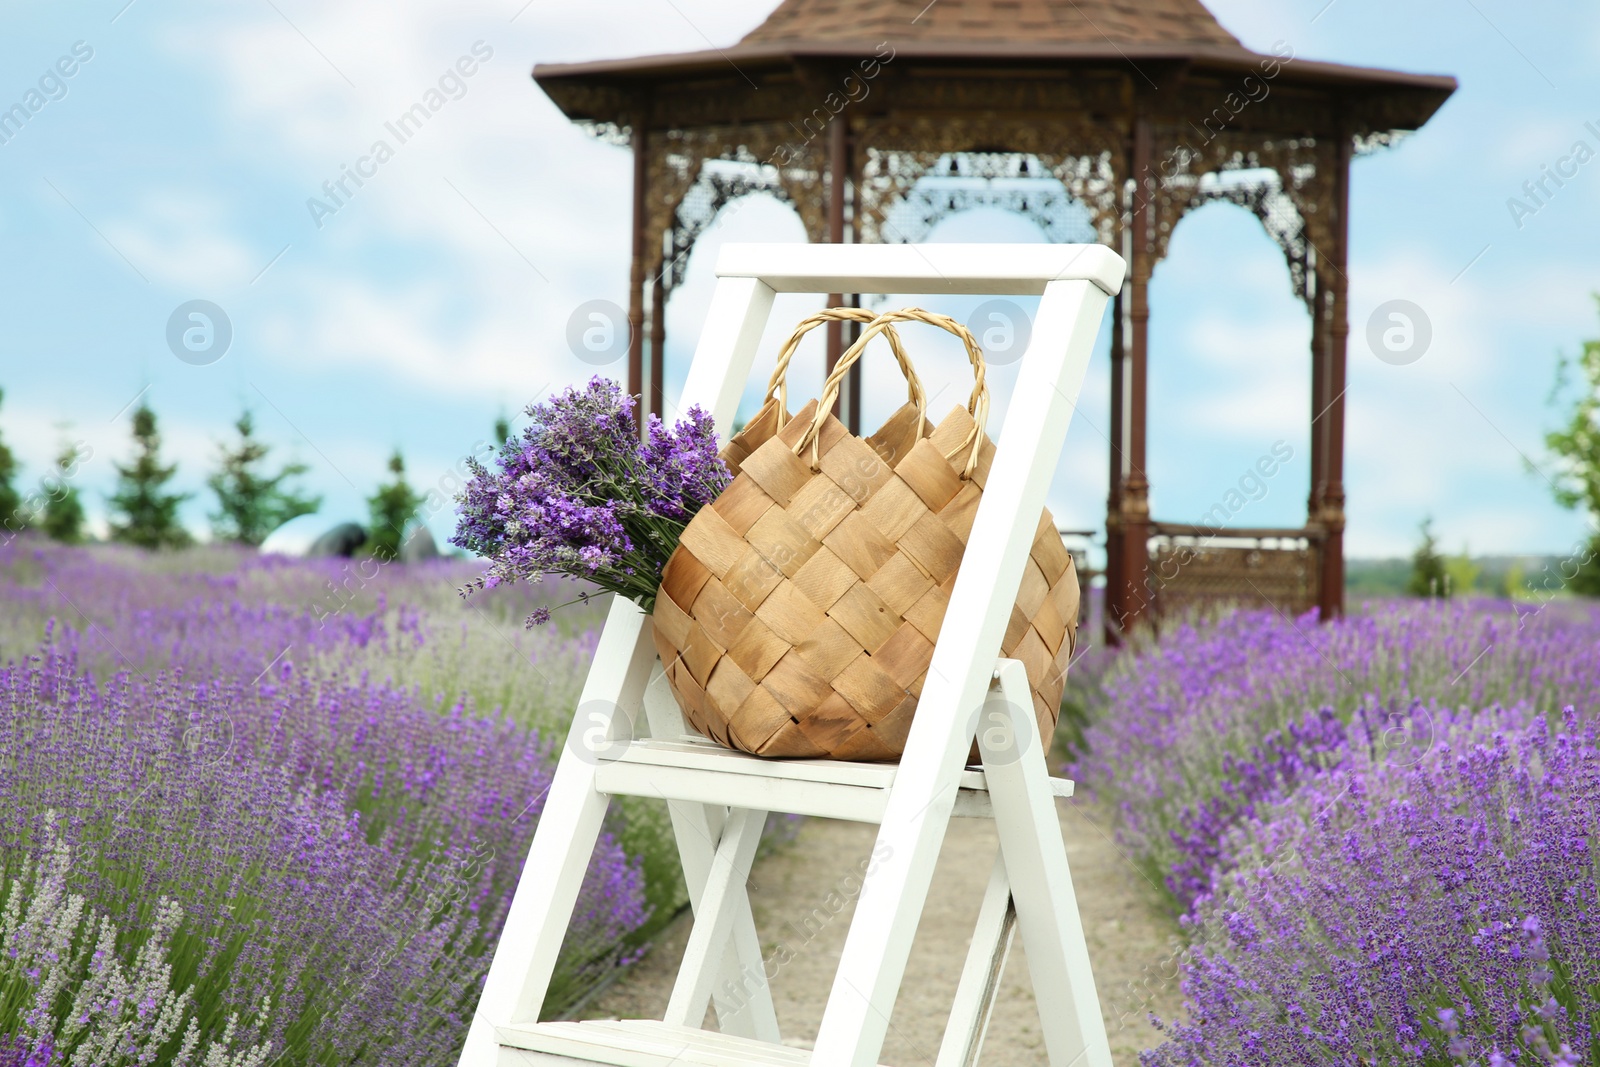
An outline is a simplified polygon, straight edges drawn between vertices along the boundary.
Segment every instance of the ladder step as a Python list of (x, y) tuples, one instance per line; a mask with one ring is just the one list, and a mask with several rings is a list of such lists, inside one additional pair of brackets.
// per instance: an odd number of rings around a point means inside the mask
[(555, 1022), (496, 1028), (501, 1048), (521, 1050), (513, 1055), (501, 1055), (502, 1064), (599, 1064), (614, 1067), (809, 1067), (812, 1054), (807, 1050), (789, 1048), (749, 1039), (649, 1020), (608, 1020), (577, 1022)]
[[(817, 760), (780, 760), (761, 758), (708, 742), (659, 739), (643, 739), (614, 745), (602, 755), (596, 771), (595, 788), (604, 794), (652, 797), (875, 823), (880, 821), (899, 767), (894, 764)], [(984, 771), (971, 768), (961, 771), (954, 814), (963, 817), (993, 818)], [(1068, 779), (1050, 778), (1048, 783), (1054, 797), (1071, 797), (1074, 784)]]

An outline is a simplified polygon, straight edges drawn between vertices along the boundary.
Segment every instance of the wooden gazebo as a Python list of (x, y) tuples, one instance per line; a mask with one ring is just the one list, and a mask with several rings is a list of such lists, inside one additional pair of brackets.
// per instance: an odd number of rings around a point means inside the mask
[[(1288, 612), (1318, 608), (1325, 620), (1342, 612), (1349, 167), (1353, 156), (1380, 149), (1426, 122), (1456, 88), (1456, 80), (1308, 61), (1284, 44), (1263, 55), (1245, 48), (1196, 0), (784, 0), (764, 23), (735, 45), (698, 52), (535, 68), (534, 79), (569, 117), (635, 153), (628, 388), (661, 410), (666, 300), (682, 276), (688, 252), (725, 204), (760, 191), (793, 205), (813, 242), (905, 242), (918, 240), (938, 219), (973, 206), (1000, 206), (1028, 215), (1055, 241), (1099, 241), (1119, 250), (1131, 264), (1128, 284), (1114, 305), (1106, 587), (1107, 637), (1113, 641), (1138, 621), (1200, 601), (1223, 599), (1271, 603)], [(1145, 472), (1149, 283), (1183, 214), (1213, 201), (1229, 201), (1253, 211), (1287, 257), (1294, 290), (1311, 312), (1311, 491), (1304, 528), (1243, 529), (1152, 521)], [(847, 421), (859, 421), (859, 390), (843, 401)], [(828, 340), (830, 365), (847, 341), (837, 330)]]

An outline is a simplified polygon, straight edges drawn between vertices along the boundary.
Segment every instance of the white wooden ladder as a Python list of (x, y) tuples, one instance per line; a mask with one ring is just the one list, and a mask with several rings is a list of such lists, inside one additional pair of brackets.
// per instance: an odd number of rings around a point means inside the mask
[[(1122, 286), (1124, 261), (1099, 245), (731, 245), (720, 254), (717, 286), (683, 394), (683, 406), (697, 404), (730, 427), (777, 292), (948, 293), (1042, 296), (993, 462), (902, 759), (898, 765), (763, 760), (692, 737), (668, 691), (647, 618), (632, 602), (614, 600), (459, 1063), (463, 1067), (605, 1064), (621, 1067), (744, 1067), (750, 1065), (865, 1067), (876, 1065), (950, 817), (992, 818), (1000, 845), (936, 1067), (975, 1065), (1014, 926), (1021, 931), (1051, 1067), (1110, 1067), (1111, 1059), (1053, 798), (1071, 794), (1071, 783), (1049, 777), (1022, 664), (996, 658), (1108, 298)], [(664, 1020), (539, 1023), (538, 1017), (608, 803), (613, 794), (667, 799), (695, 920)], [(880, 828), (813, 1051), (783, 1047), (745, 884), (766, 816), (775, 811), (877, 823)], [(708, 1005), (715, 1005), (719, 1031), (703, 1030)], [(982, 767), (964, 766), (975, 735)]]

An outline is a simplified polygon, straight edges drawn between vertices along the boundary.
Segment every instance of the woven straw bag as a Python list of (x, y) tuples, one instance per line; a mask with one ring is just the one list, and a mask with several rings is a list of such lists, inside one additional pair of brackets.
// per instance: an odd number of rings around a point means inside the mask
[[(883, 761), (899, 759), (995, 450), (982, 428), (990, 405), (982, 353), (972, 335), (954, 319), (913, 308), (876, 316), (861, 309), (836, 307), (806, 319), (781, 351), (761, 411), (722, 450), (735, 478), (718, 499), (695, 515), (665, 568), (654, 612), (654, 636), (673, 693), (693, 728), (723, 744), (761, 756)], [(1047, 746), (1057, 721), (1066, 668), (1075, 644), (1079, 589), (1073, 564), (1047, 511), (1042, 514), (1000, 654), (1025, 664), (1041, 735)], [(909, 400), (870, 438), (855, 437), (830, 413), (845, 375), (873, 337), (883, 334), (907, 379)], [(961, 337), (976, 375), (971, 399), (932, 427), (925, 418), (926, 396), (893, 325), (923, 321)], [(786, 409), (787, 367), (804, 334), (823, 322), (848, 319), (869, 323), (826, 380), (820, 397), (791, 418)]]

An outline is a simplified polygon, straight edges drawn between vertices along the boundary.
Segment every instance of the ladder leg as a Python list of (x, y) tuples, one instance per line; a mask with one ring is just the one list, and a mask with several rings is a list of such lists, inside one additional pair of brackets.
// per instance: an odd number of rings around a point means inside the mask
[(581, 721), (575, 725), (563, 750), (460, 1058), (459, 1067), (491, 1067), (500, 1061), (495, 1026), (537, 1021), (610, 799), (595, 789), (596, 757), (584, 744), (630, 737), (655, 657), (648, 619), (634, 604), (619, 597), (614, 600), (580, 700)]
[(1019, 926), (1040, 1011), (1042, 1030), (1052, 1067), (1111, 1067), (1110, 1050), (1053, 797), (1047, 785), (1048, 773), (1024, 667), (1018, 661), (1003, 660), (999, 670), (1000, 690), (991, 689), (977, 735), (1005, 867), (1010, 877)]
[(976, 1067), (1014, 932), (1016, 915), (1003, 855), (997, 853), (935, 1067)]
[[(828, 1067), (867, 1067), (876, 1064), (956, 796), (958, 775), (974, 734), (967, 716), (982, 708), (1029, 553), (1044, 498), (1079, 395), (1110, 288), (1064, 274), (1045, 285), (1033, 329), (930, 664), (928, 676), (885, 809), (876, 850), (886, 852), (879, 868), (866, 879), (818, 1034), (813, 1060)], [(1029, 874), (1009, 861), (1008, 868), (1015, 887)], [(1019, 920), (1025, 924), (1028, 914), (1018, 899)]]
[(728, 815), (685, 950), (683, 962), (664, 1017), (666, 1024), (700, 1028), (707, 1010), (740, 903), (748, 915), (745, 884), (768, 813), (751, 809), (733, 809)]
[[(720, 1032), (753, 1038), (777, 1045), (782, 1041), (748, 897), (742, 893), (728, 903), (733, 910), (729, 935), (721, 950), (712, 992)], [(729, 810), (693, 802), (668, 802), (696, 923), (700, 922), (700, 914), (715, 853), (710, 843), (722, 838)], [(688, 1025), (701, 1025), (698, 1019)], [(748, 878), (748, 865), (743, 876)]]
[[(894, 790), (872, 853), (877, 866), (867, 872), (820, 1026), (812, 1060), (818, 1067), (869, 1067), (879, 1062), (879, 1053), (890, 1026), (890, 1018), (954, 804), (960, 767), (952, 767), (947, 782), (927, 781), (913, 793), (933, 799), (923, 802), (911, 800), (912, 790), (899, 802)], [(921, 768), (902, 760), (899, 776)]]
[[(720, 1032), (753, 1038), (773, 1044), (781, 1044), (781, 1035), (766, 975), (760, 943), (747, 896), (741, 895), (733, 902), (735, 909), (730, 939), (722, 951), (720, 967), (712, 993)], [(698, 911), (715, 851), (715, 843), (721, 838), (728, 809), (719, 806), (679, 801), (667, 801), (691, 906)], [(652, 737), (669, 738), (690, 732), (670, 692), (662, 668), (656, 667), (644, 701)], [(691, 1025), (701, 1025), (698, 1018)]]

